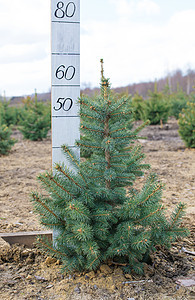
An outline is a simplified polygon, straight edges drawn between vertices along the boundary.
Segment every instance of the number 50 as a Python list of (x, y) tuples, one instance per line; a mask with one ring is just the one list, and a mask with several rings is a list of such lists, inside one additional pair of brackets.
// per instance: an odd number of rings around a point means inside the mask
[(58, 110), (63, 109), (65, 111), (69, 111), (71, 109), (73, 104), (73, 100), (70, 98), (58, 98), (57, 102), (59, 105), (59, 106), (57, 109), (55, 106), (53, 107), (55, 111), (60, 111)]

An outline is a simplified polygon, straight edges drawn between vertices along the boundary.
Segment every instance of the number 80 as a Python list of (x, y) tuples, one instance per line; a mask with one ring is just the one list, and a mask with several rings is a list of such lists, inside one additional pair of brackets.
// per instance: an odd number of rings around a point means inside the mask
[(74, 16), (76, 10), (76, 6), (74, 2), (69, 2), (66, 6), (65, 8), (64, 2), (60, 1), (57, 4), (57, 9), (56, 9), (54, 14), (56, 18), (60, 18), (61, 19), (65, 17), (70, 18)]

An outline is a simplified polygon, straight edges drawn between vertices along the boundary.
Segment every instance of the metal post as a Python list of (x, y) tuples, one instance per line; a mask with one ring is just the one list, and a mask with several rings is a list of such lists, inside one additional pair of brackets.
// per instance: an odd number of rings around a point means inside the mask
[(65, 158), (61, 149), (61, 145), (66, 144), (74, 150), (75, 154), (79, 156), (79, 151), (75, 146), (75, 140), (80, 138), (79, 128), (80, 124), (80, 119), (78, 114), (79, 106), (76, 101), (80, 95), (80, 0), (66, 1), (51, 0), (51, 56), (52, 66), (51, 70), (52, 74), (51, 78), (52, 82), (51, 92), (52, 104), (52, 165), (60, 162), (71, 168), (71, 166)]

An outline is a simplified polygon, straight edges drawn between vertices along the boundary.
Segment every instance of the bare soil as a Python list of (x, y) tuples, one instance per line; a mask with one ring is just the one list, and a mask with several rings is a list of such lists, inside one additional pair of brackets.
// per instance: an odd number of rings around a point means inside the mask
[[(175, 120), (171, 119), (166, 126), (149, 126), (142, 131), (141, 135), (148, 139), (140, 139), (139, 143), (143, 144), (143, 151), (146, 155), (145, 161), (151, 165), (151, 172), (156, 173), (161, 181), (165, 183), (165, 188), (162, 201), (167, 209), (168, 216), (178, 202), (183, 202), (187, 204), (186, 215), (183, 222), (185, 226), (189, 228), (191, 233), (189, 237), (175, 243), (170, 251), (160, 249), (153, 255), (151, 265), (146, 267), (146, 276), (140, 276), (135, 274), (125, 275), (118, 266), (104, 266), (95, 273), (67, 275), (61, 274), (59, 261), (52, 260), (35, 248), (31, 249), (16, 245), (11, 247), (0, 238), (0, 299), (99, 299), (195, 299), (195, 287), (193, 283), (195, 279), (194, 267), (195, 263), (194, 255), (188, 254), (182, 251), (183, 248), (194, 253), (195, 240), (194, 236), (195, 230), (195, 149), (186, 149), (178, 134), (178, 126)], [(38, 231), (43, 229), (39, 223), (37, 217), (33, 212), (33, 208), (30, 199), (31, 192), (42, 190), (36, 178), (38, 174), (51, 169), (51, 141), (50, 137), (42, 141), (35, 142), (24, 140), (19, 132), (15, 130), (12, 136), (18, 140), (9, 155), (0, 157), (0, 232)], [(136, 185), (140, 188), (146, 179), (146, 176), (137, 180)], [(181, 279), (188, 280), (186, 284), (181, 284)]]

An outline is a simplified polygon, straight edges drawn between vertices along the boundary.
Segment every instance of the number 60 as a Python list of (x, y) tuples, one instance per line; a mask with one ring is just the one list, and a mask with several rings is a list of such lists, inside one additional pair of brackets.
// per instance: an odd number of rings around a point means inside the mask
[(69, 80), (73, 79), (74, 75), (75, 75), (75, 71), (76, 71), (74, 66), (70, 66), (66, 68), (64, 65), (61, 65), (57, 68), (56, 73), (56, 78), (60, 79), (60, 80), (64, 78), (67, 80)]

